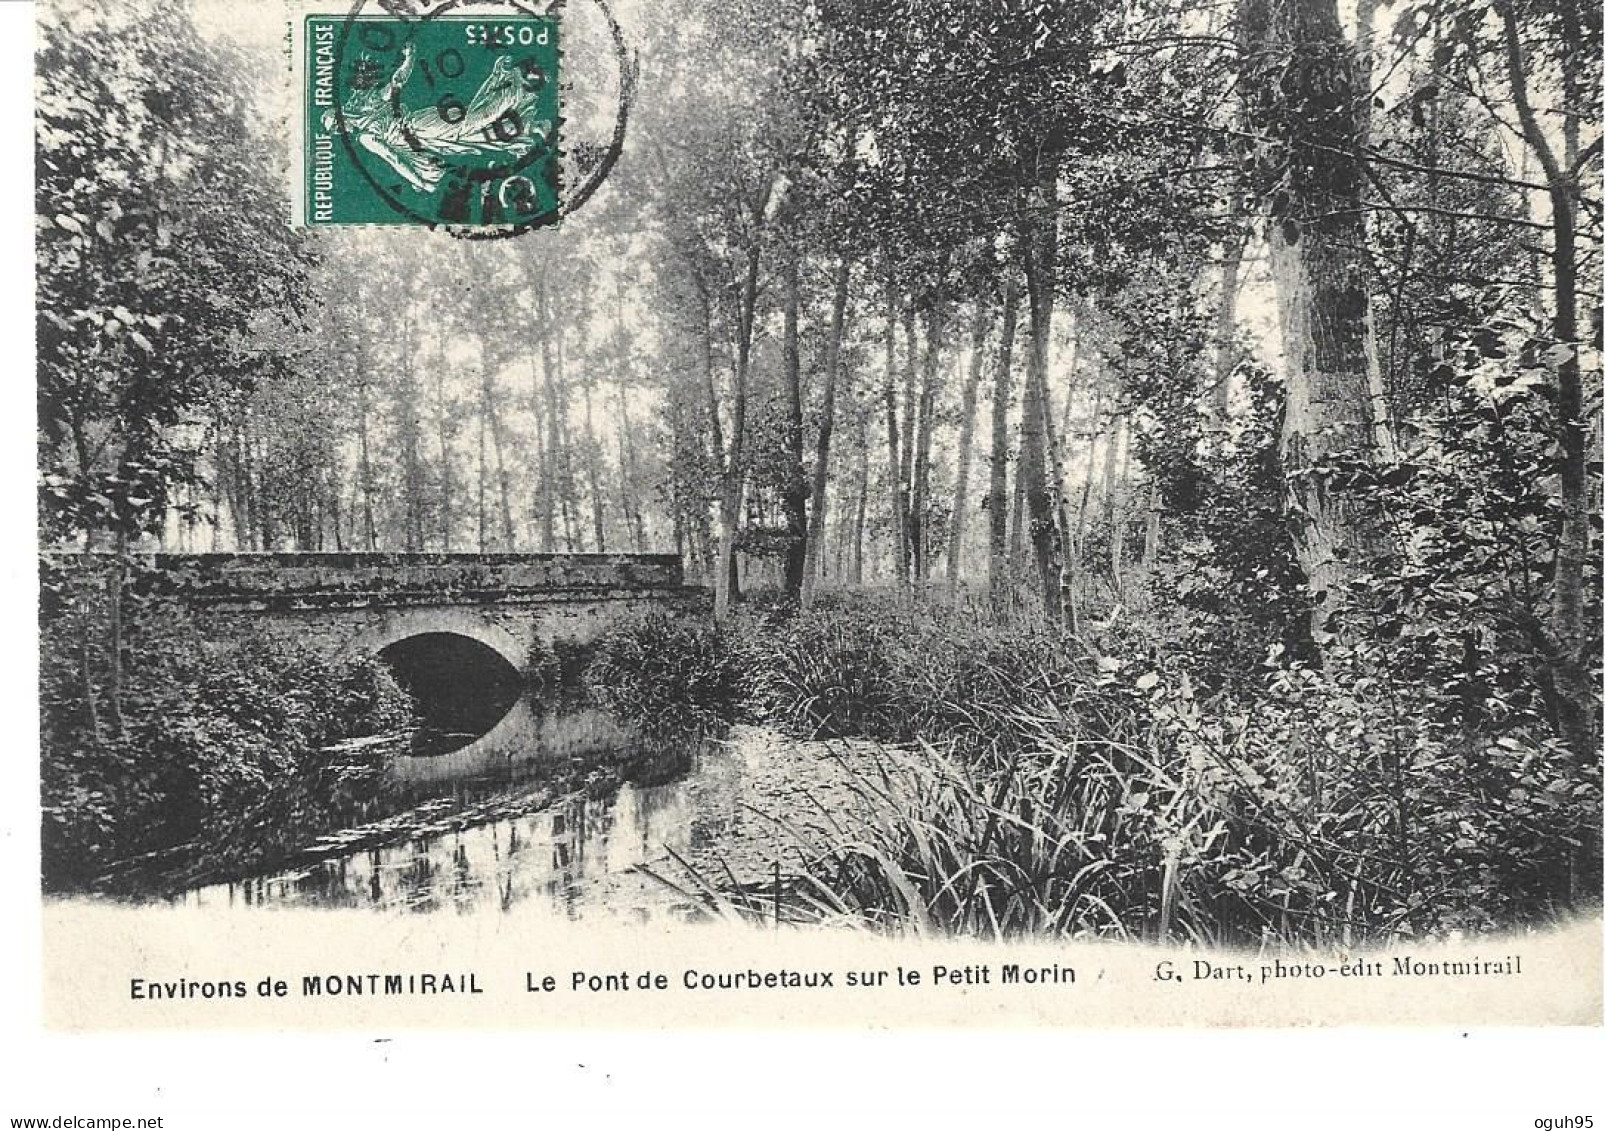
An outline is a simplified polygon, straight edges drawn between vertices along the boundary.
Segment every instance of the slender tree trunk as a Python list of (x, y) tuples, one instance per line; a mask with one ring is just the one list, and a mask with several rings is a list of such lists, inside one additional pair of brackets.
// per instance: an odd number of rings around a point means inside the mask
[(1110, 576), (1117, 590), (1121, 586), (1126, 516), (1124, 512), (1124, 482), (1120, 452), (1126, 422), (1124, 414), (1119, 414), (1112, 419), (1105, 456), (1103, 474), (1102, 497), (1108, 531)]
[(938, 294), (927, 317), (924, 364), (920, 382), (919, 413), (913, 469), (911, 513), (914, 576), (922, 582), (928, 578), (930, 566), (929, 526), (930, 455), (934, 431), (935, 407), (948, 314), (948, 305), (945, 298)]
[(258, 491), (254, 467), (252, 435), (249, 414), (242, 414), (239, 436), (242, 496), (244, 503), (242, 510), (245, 522), (244, 537), (244, 548), (249, 551), (265, 548), (264, 529), (266, 525), (263, 505)]
[(1145, 533), (1142, 556), (1142, 563), (1145, 568), (1151, 567), (1158, 554), (1160, 541), (1162, 513), (1161, 500), (1157, 482), (1150, 479), (1147, 490), (1147, 500), (1145, 510)]
[[(1366, 349), (1368, 402), (1375, 456), (1386, 465), (1398, 461), (1394, 445), (1387, 388), (1383, 378), (1379, 348), (1375, 326), (1375, 300), (1367, 283), (1366, 294), (1364, 345)], [(1356, 109), (1358, 119), (1356, 151), (1362, 153), (1369, 149), (1371, 139), (1373, 68), (1377, 0), (1356, 0), (1357, 39), (1355, 57), (1355, 82), (1358, 93)], [(1360, 188), (1361, 230), (1368, 230), (1365, 186), (1363, 181)]]
[[(541, 375), (545, 390), (546, 412), (546, 458), (549, 468), (547, 492), (554, 522), (561, 521), (564, 546), (569, 553), (576, 552), (576, 516), (577, 502), (574, 498), (574, 478), (568, 442), (568, 405), (564, 387), (563, 358), (563, 323), (552, 315), (547, 281), (542, 275), (537, 284), (537, 305), (541, 336)], [(554, 528), (552, 543), (556, 544)]]
[(478, 552), (482, 554), (488, 552), (487, 537), (488, 533), (486, 504), (488, 468), (488, 448), (487, 425), (482, 411), (478, 420), (477, 437), (476, 514), (476, 535)]
[[(1556, 550), (1549, 629), (1554, 641), (1555, 685), (1560, 697), (1557, 714), (1563, 736), (1578, 754), (1597, 750), (1595, 701), (1598, 690), (1588, 673), (1589, 660), (1598, 652), (1598, 616), (1585, 599), (1585, 581), (1589, 541), (1587, 453), (1578, 326), (1578, 274), (1574, 169), (1561, 163), (1545, 134), (1529, 98), (1520, 26), (1509, 0), (1502, 0), (1497, 8), (1504, 24), (1507, 74), (1526, 140), (1538, 159), (1545, 175), (1552, 214), (1553, 332), (1560, 349), (1555, 366), (1555, 415), (1560, 461), (1561, 532)], [(1579, 85), (1573, 75), (1574, 63), (1568, 59), (1562, 79), (1569, 94)], [(1575, 149), (1576, 140), (1568, 133), (1563, 139), (1568, 151)], [(1575, 101), (1567, 107), (1574, 115), (1583, 111)]]
[[(721, 481), (719, 493), (720, 521), (723, 522), (723, 476), (728, 457), (720, 411), (718, 386), (715, 374), (713, 306), (706, 283), (700, 274), (694, 274), (694, 280), (700, 301), (699, 344), (711, 448), (712, 466), (720, 469)], [(728, 578), (723, 558), (714, 553), (704, 509), (699, 530), (705, 543), (704, 554), (710, 578), (717, 588), (719, 583), (713, 575), (722, 570)]]
[(1026, 511), (1026, 479), (1023, 471), (1024, 457), (1023, 436), (1025, 428), (1025, 405), (1028, 399), (1029, 381), (1026, 392), (1022, 397), (1021, 420), (1022, 445), (1017, 464), (1011, 499), (1009, 531), (1009, 551), (1011, 568), (1018, 579), (1027, 562), (1025, 546), (1027, 524)]
[[(1095, 474), (1094, 464), (1096, 448), (1099, 441), (1104, 439), (1103, 408), (1105, 397), (1105, 387), (1100, 375), (1094, 384), (1095, 392), (1090, 420), (1094, 429), (1092, 442), (1089, 446), (1087, 459), (1080, 479), (1074, 523), (1067, 539), (1072, 553), (1079, 564), (1083, 560), (1092, 484)], [(1106, 448), (1105, 462), (1108, 458)]]
[(904, 490), (903, 461), (900, 449), (900, 431), (897, 411), (895, 354), (896, 349), (897, 298), (892, 286), (887, 284), (887, 316), (884, 342), (885, 376), (883, 393), (888, 447), (888, 479), (893, 520), (893, 575), (900, 583), (908, 580), (908, 543), (907, 504)]
[(1011, 572), (1008, 541), (1009, 521), (1008, 469), (1009, 435), (1008, 425), (1012, 396), (1012, 350), (1016, 329), (1018, 306), (1018, 278), (1013, 263), (1005, 264), (1006, 277), (997, 364), (992, 401), (991, 429), (991, 463), (987, 503), (989, 522), (989, 592), (994, 609), (1002, 609)]
[(969, 479), (974, 438), (976, 402), (983, 368), (985, 346), (991, 313), (984, 304), (978, 302), (972, 332), (969, 371), (962, 393), (955, 490), (946, 566), (946, 577), (956, 596), (962, 568), (965, 530), (969, 511)]
[(835, 268), (823, 398), (810, 497), (809, 532), (802, 584), (802, 603), (805, 608), (811, 605), (820, 570), (823, 543), (825, 539), (830, 455), (834, 428), (837, 386), (841, 376), (841, 360), (846, 308), (850, 278), (850, 262), (843, 256)]
[(861, 585), (864, 580), (864, 540), (867, 518), (869, 494), (869, 446), (868, 421), (861, 413), (858, 417), (858, 485), (857, 500), (852, 529), (851, 581), (854, 586)]
[(593, 402), (593, 382), (587, 365), (581, 384), (584, 411), (585, 445), (585, 463), (587, 483), (590, 499), (594, 541), (597, 553), (606, 553), (606, 529), (605, 500), (602, 490), (600, 468), (600, 442), (597, 437), (594, 425)]
[(506, 459), (504, 429), (497, 391), (491, 366), (487, 364), (482, 366), (481, 380), (483, 412), (487, 422), (490, 445), (493, 457), (501, 533), (501, 547), (510, 552), (514, 547), (516, 539), (511, 500), (511, 482)]
[(362, 545), (370, 552), (377, 551), (377, 533), (374, 515), (374, 484), (369, 423), (369, 385), (364, 379), (358, 386), (359, 486), (361, 493)]
[(1022, 431), (1021, 475), (1031, 528), (1031, 546), (1041, 582), (1044, 611), (1050, 620), (1062, 620), (1065, 610), (1065, 591), (1063, 542), (1054, 499), (1054, 487), (1049, 478), (1050, 441), (1052, 425), (1047, 383), (1054, 308), (1054, 266), (1057, 258), (1056, 237), (1057, 169), (1053, 162), (1043, 162), (1031, 203), (1034, 214), (1023, 248), (1030, 314), (1030, 347)]
[(114, 535), (112, 568), (108, 579), (109, 641), (107, 700), (113, 735), (119, 738), (127, 732), (123, 704), (123, 656), (124, 638), (123, 607), (125, 594), (128, 546), (126, 532), (119, 526)]
[(454, 483), (452, 474), (448, 399), (445, 384), (445, 366), (442, 358), (437, 358), (437, 363), (434, 367), (436, 412), (436, 429), (439, 448), (440, 464), (438, 504), (439, 510), (439, 527), (442, 550), (449, 553), (452, 549)]
[(785, 436), (786, 471), (782, 502), (787, 534), (783, 579), (784, 593), (792, 600), (801, 601), (807, 562), (807, 544), (810, 537), (808, 506), (809, 487), (804, 466), (803, 408), (799, 332), (800, 294), (798, 251), (793, 241), (786, 249), (782, 263), (783, 307), (782, 368), (787, 410)]
[(1044, 381), (1043, 394), (1043, 428), (1046, 444), (1046, 460), (1060, 554), (1060, 568), (1061, 616), (1072, 635), (1079, 630), (1079, 618), (1074, 585), (1076, 563), (1067, 543), (1070, 520), (1068, 501), (1064, 488), (1065, 478), (1063, 451), (1053, 419), (1051, 393)]
[(552, 553), (555, 547), (555, 500), (553, 488), (554, 469), (546, 436), (548, 418), (550, 409), (543, 394), (543, 371), (538, 358), (532, 354), (530, 358), (531, 374), (530, 405), (533, 418), (532, 440), (536, 479), (531, 501), (534, 521), (538, 535), (540, 553)]
[[(746, 268), (738, 301), (736, 335), (736, 360), (732, 393), (731, 427), (722, 485), (720, 515), (720, 566), (716, 572), (715, 615), (720, 621), (728, 618), (732, 604), (740, 598), (739, 564), (736, 549), (745, 478), (744, 436), (750, 359), (755, 320), (761, 252), (758, 234), (755, 229), (747, 253)], [(763, 211), (761, 204), (753, 213), (755, 226)]]
[(920, 357), (917, 338), (917, 316), (911, 300), (903, 309), (902, 315), (906, 352), (903, 369), (902, 418), (900, 428), (900, 452), (899, 481), (903, 499), (904, 575), (916, 582), (919, 578), (915, 555), (920, 533), (913, 500), (915, 477), (916, 430), (920, 400)]
[(424, 479), (419, 418), (421, 399), (412, 366), (410, 323), (404, 319), (400, 341), (402, 379), (398, 397), (397, 415), (403, 477), (403, 549), (408, 552), (418, 552), (424, 550)]

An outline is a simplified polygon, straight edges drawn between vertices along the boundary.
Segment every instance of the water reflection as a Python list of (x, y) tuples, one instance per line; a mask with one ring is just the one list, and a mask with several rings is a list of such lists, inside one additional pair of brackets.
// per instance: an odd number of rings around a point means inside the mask
[(690, 774), (675, 782), (649, 786), (623, 785), (612, 797), (599, 800), (572, 799), (548, 808), (451, 832), (363, 850), (295, 870), (192, 890), (182, 897), (183, 905), (200, 908), (243, 905), (300, 906), (475, 912), (541, 908), (566, 919), (598, 911), (640, 919), (666, 915), (682, 919), (692, 911), (684, 898), (637, 869), (670, 860), (670, 849), (684, 856), (709, 837), (708, 818), (733, 811), (734, 796), (715, 797), (719, 781), (734, 783), (730, 764), (735, 756), (724, 744), (710, 743), (696, 750)]

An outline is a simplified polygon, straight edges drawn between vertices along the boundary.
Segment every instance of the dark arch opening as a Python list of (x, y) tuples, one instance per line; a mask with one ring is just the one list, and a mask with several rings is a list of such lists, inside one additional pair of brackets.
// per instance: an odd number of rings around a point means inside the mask
[(469, 637), (436, 631), (404, 638), (380, 650), (379, 657), (389, 668), (400, 686), (412, 697), (421, 725), (413, 741), (414, 754), (445, 754), (468, 745), (493, 729), (516, 703), (522, 688), (519, 672), (497, 650)]

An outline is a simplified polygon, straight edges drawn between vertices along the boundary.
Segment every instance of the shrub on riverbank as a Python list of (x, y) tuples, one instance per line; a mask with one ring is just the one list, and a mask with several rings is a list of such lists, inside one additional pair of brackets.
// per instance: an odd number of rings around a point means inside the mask
[(650, 614), (619, 623), (599, 641), (585, 674), (585, 682), (593, 698), (647, 738), (668, 738), (720, 730), (742, 710), (746, 695), (741, 646), (734, 636), (716, 625), (660, 614)]
[(376, 658), (327, 658), (301, 646), (253, 635), (226, 647), (206, 642), (185, 619), (169, 611), (145, 608), (124, 628), (121, 663), (114, 666), (104, 610), (91, 602), (56, 609), (41, 625), (41, 784), (43, 879), (47, 890), (149, 887), (130, 878), (264, 860), (278, 848), (362, 816), (386, 786), (385, 766), (412, 726), (410, 702)]
[(749, 649), (761, 716), (805, 737), (861, 736), (896, 742), (927, 741), (952, 744), (963, 757), (1003, 759), (1036, 739), (1046, 725), (1113, 737), (1128, 731), (1135, 702), (1116, 685), (1100, 678), (1096, 662), (1060, 632), (1040, 623), (992, 621), (971, 611), (911, 598), (846, 594), (759, 632)]

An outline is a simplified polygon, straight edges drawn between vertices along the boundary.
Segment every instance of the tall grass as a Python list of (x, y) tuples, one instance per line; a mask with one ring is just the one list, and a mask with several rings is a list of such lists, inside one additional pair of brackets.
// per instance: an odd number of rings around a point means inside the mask
[(718, 626), (656, 613), (633, 618), (616, 625), (599, 641), (585, 672), (585, 684), (593, 698), (649, 739), (717, 731), (740, 709), (746, 694), (740, 645)]
[(754, 690), (764, 717), (806, 737), (861, 736), (896, 742), (950, 743), (963, 758), (1006, 759), (1041, 732), (1041, 707), (1048, 703), (1061, 724), (1096, 733), (1117, 733), (1131, 709), (1120, 689), (1099, 681), (1097, 663), (1059, 630), (1040, 622), (997, 623), (981, 612), (902, 597), (843, 594), (828, 604), (767, 629), (747, 644)]
[[(984, 935), (1110, 936), (1216, 944), (1331, 945), (1550, 920), (1599, 898), (1599, 766), (1581, 765), (1542, 730), (1523, 725), (1481, 735), (1446, 726), (1434, 712), (1433, 689), (1382, 678), (1372, 658), (1334, 653), (1323, 671), (1276, 659), (1232, 686), (1201, 691), (1188, 677), (1184, 661), (1157, 653), (1122, 658), (1091, 656), (1078, 642), (1038, 623), (995, 623), (970, 611), (860, 594), (791, 617), (749, 622), (717, 643), (738, 659), (742, 679), (721, 686), (756, 716), (804, 739), (870, 739), (833, 754), (863, 804), (831, 812), (828, 833), (790, 832), (811, 863), (804, 873), (757, 891), (702, 876), (698, 885), (732, 907), (767, 918), (782, 900), (792, 912), (888, 929)], [(692, 648), (693, 671), (714, 661)]]

